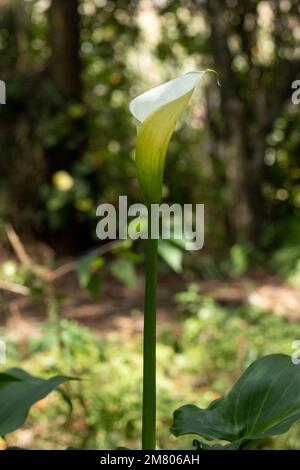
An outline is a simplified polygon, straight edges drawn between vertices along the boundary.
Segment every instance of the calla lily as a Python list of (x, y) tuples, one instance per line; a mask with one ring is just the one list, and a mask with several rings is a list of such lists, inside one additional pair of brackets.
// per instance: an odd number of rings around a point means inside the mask
[[(190, 72), (150, 90), (133, 99), (130, 104), (130, 111), (138, 122), (138, 133), (136, 147), (136, 162), (138, 178), (145, 200), (148, 205), (159, 203), (161, 199), (164, 165), (167, 148), (177, 122), (188, 103), (196, 86), (199, 84), (207, 70), (198, 72)], [(142, 450), (155, 450), (156, 433), (155, 429), (156, 413), (156, 298), (157, 276), (157, 258), (158, 240), (151, 237), (151, 215), (148, 211), (148, 232), (146, 266), (144, 317), (143, 363), (143, 407), (142, 430)]]
[(132, 114), (138, 122), (138, 133), (136, 145), (136, 161), (137, 173), (139, 181), (145, 200), (148, 204), (155, 203), (159, 203), (161, 199), (163, 178), (164, 164), (168, 145), (176, 125), (191, 97), (195, 88), (200, 82), (205, 74), (208, 70), (196, 72), (189, 72), (150, 90), (140, 95), (132, 100), (129, 107)]

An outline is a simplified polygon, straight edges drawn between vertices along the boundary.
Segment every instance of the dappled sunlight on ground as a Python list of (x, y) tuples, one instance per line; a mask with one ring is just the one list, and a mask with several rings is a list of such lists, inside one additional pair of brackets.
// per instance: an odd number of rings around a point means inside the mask
[[(101, 298), (95, 301), (87, 291), (78, 288), (76, 277), (71, 272), (57, 288), (65, 297), (62, 303), (61, 310), (62, 316), (93, 328), (99, 334), (106, 334), (113, 331), (125, 336), (141, 332), (143, 327), (143, 277), (138, 275), (138, 285), (131, 289), (119, 283), (114, 279), (105, 279)], [(289, 320), (300, 320), (300, 292), (285, 281), (276, 276), (264, 275), (264, 277), (250, 276), (235, 280), (214, 279), (207, 280), (193, 278), (192, 282), (200, 287), (201, 292), (211, 295), (220, 305), (236, 307), (248, 302), (252, 305), (264, 311), (278, 315), (286, 316)], [(16, 338), (22, 341), (28, 336), (33, 336), (38, 333), (39, 327), (38, 322), (46, 318), (43, 307), (29, 298), (10, 294), (5, 294), (7, 302), (4, 315), (2, 315), (1, 321)], [(169, 322), (175, 329), (178, 325), (178, 313), (175, 308), (174, 295), (185, 289), (188, 282), (176, 275), (170, 274), (160, 278), (158, 292), (158, 318), (159, 324)]]

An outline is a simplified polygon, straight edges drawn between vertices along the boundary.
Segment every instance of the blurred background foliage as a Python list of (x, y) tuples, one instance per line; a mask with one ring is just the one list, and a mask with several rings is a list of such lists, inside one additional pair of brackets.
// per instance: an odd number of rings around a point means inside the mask
[[(166, 162), (164, 201), (205, 204), (205, 249), (195, 253), (184, 252), (174, 240), (160, 245), (160, 275), (174, 271), (187, 283), (192, 279), (238, 280), (255, 269), (264, 275), (275, 274), (295, 289), (300, 287), (300, 127), (299, 106), (292, 103), (292, 82), (300, 77), (300, 8), (298, 0), (129, 0), (0, 0), (0, 78), (6, 82), (7, 104), (0, 106), (0, 287), (31, 298), (47, 312), (36, 336), (32, 331), (21, 349), (6, 332), (11, 364), (20, 362), (34, 373), (68, 372), (89, 377), (80, 384), (69, 385), (76, 404), (72, 418), (67, 418), (67, 405), (58, 398), (50, 398), (51, 406), (42, 404), (35, 408), (27, 429), (12, 438), (41, 447), (85, 446), (112, 447), (119, 445), (135, 446), (139, 431), (141, 348), (139, 335), (130, 335), (126, 349), (120, 331), (100, 336), (71, 320), (61, 319), (60, 311), (64, 296), (64, 286), (58, 289), (50, 283), (62, 273), (76, 271), (80, 288), (87, 289), (101, 303), (102, 280), (115, 278), (129, 290), (139, 285), (139, 267), (143, 260), (143, 248), (140, 243), (100, 244), (96, 237), (96, 208), (102, 201), (117, 204), (119, 195), (128, 195), (129, 203), (141, 201), (134, 164), (135, 125), (128, 111), (129, 100), (147, 89), (187, 71), (213, 67), (219, 74), (221, 88), (210, 78), (197, 90), (185, 119), (171, 141)], [(291, 342), (297, 338), (298, 324), (256, 310), (253, 306), (221, 306), (193, 285), (177, 297), (178, 332), (165, 323), (161, 328), (158, 350), (159, 370), (159, 446), (183, 446), (170, 437), (168, 430), (173, 408), (190, 400), (204, 405), (224, 391), (248, 364), (263, 353), (291, 352)], [(283, 447), (296, 447), (298, 430), (275, 442)], [(75, 257), (77, 263), (64, 266), (60, 274), (46, 271), (60, 265), (60, 259)], [(10, 299), (1, 293), (1, 314), (7, 319)], [(65, 430), (59, 442), (53, 434), (53, 419)], [(32, 259), (18, 249), (19, 237), (29, 251)]]
[[(13, 222), (27, 236), (41, 237), (63, 252), (86, 248), (95, 241), (95, 207), (102, 201), (115, 202), (119, 194), (127, 194), (133, 202), (140, 199), (133, 162), (134, 128), (128, 109), (128, 103), (132, 97), (148, 88), (188, 70), (215, 67), (223, 84), (220, 88), (210, 79), (194, 98), (192, 110), (182, 128), (173, 138), (167, 159), (165, 200), (184, 202), (202, 202), (206, 204), (208, 246), (216, 253), (235, 241), (249, 241), (257, 246), (270, 249), (286, 241), (286, 233), (295, 244), (299, 238), (300, 185), (299, 152), (299, 109), (291, 103), (292, 83), (299, 72), (299, 6), (297, 1), (284, 0), (243, 2), (237, 0), (219, 1), (120, 1), (98, 0), (65, 2), (42, 0), (26, 1), (2, 0), (0, 13), (1, 57), (0, 75), (7, 85), (7, 106), (1, 106), (1, 220)], [(76, 241), (72, 235), (76, 228)]]

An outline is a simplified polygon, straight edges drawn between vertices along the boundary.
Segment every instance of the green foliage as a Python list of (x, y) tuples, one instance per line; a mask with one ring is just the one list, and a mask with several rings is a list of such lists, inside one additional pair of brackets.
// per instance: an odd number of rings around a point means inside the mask
[[(84, 0), (80, 8), (81, 22), (80, 55), (82, 63), (82, 99), (67, 103), (58, 92), (49, 73), (48, 62), (50, 54), (47, 5), (45, 1), (23, 2), (15, 0), (1, 4), (0, 25), (1, 58), (0, 77), (7, 81), (7, 105), (0, 108), (1, 146), (4, 150), (1, 165), (0, 218), (16, 222), (20, 230), (52, 238), (56, 233), (73, 235), (74, 226), (78, 228), (77, 236), (85, 247), (95, 240), (95, 209), (99, 201), (115, 202), (119, 194), (128, 194), (131, 201), (140, 198), (135, 179), (135, 171), (132, 153), (133, 128), (128, 106), (130, 99), (156, 82), (162, 82), (177, 75), (186, 68), (200, 69), (214, 61), (213, 36), (207, 26), (207, 2), (197, 6), (190, 2), (166, 2), (149, 7), (151, 21), (153, 12), (156, 26), (150, 31), (140, 15), (138, 2), (121, 0), (116, 2)], [(206, 203), (207, 246), (217, 255), (228, 245), (228, 201), (231, 189), (227, 178), (228, 167), (222, 144), (226, 130), (226, 122), (220, 101), (219, 90), (209, 87), (205, 113), (209, 128), (203, 128), (204, 119), (199, 119), (199, 110), (193, 109), (189, 118), (193, 126), (183, 124), (170, 146), (166, 166), (164, 197), (170, 201)], [(247, 31), (244, 18), (255, 16), (263, 2), (259, 1), (255, 13), (246, 1), (234, 10), (224, 3), (219, 13), (226, 24), (227, 39), (247, 37), (247, 41), (241, 40), (233, 53), (231, 73), (250, 127), (249, 146), (253, 146), (259, 120), (256, 103), (262, 100), (259, 89), (266, 98), (266, 109), (273, 109), (270, 103), (276, 104), (284, 74), (280, 72), (290, 70), (288, 57), (292, 57), (295, 39), (289, 27), (278, 30), (274, 25), (274, 36), (270, 35), (270, 45), (274, 40), (274, 53), (270, 60), (256, 56), (264, 41), (260, 21), (254, 21), (252, 31)], [(264, 175), (256, 189), (262, 188), (265, 226), (261, 246), (265, 249), (281, 246), (286, 237), (299, 240), (299, 114), (296, 106), (278, 105), (279, 114), (265, 137), (263, 161)], [(283, 12), (278, 10), (279, 19), (273, 25), (289, 22), (297, 25), (296, 9)], [(74, 184), (66, 189), (58, 186), (55, 176), (62, 171), (67, 173)], [(273, 86), (274, 71), (278, 68), (278, 88)], [(234, 263), (241, 262), (241, 253), (232, 253)], [(286, 51), (286, 59), (278, 56), (282, 46)], [(149, 61), (149, 66), (143, 67), (144, 60)]]
[(51, 392), (70, 379), (70, 377), (62, 376), (56, 376), (46, 380), (38, 377), (33, 376), (21, 369), (13, 368), (1, 373), (0, 374), (0, 435), (3, 436), (14, 431), (23, 425), (26, 419), (32, 405), (44, 398)]
[(111, 263), (110, 270), (110, 271), (113, 275), (115, 277), (124, 284), (128, 286), (129, 287), (136, 287), (137, 283), (137, 280), (135, 272), (133, 265), (133, 263), (127, 259), (125, 259), (119, 258)]
[(289, 322), (280, 316), (264, 314), (258, 309), (246, 304), (236, 307), (223, 307), (216, 303), (211, 297), (201, 294), (197, 286), (191, 285), (187, 291), (176, 295), (176, 299), (183, 317), (182, 332), (175, 345), (180, 352), (184, 350), (189, 359), (185, 364), (191, 374), (198, 374), (201, 369), (203, 383), (209, 383), (213, 380), (217, 391), (224, 392), (224, 382), (228, 388), (231, 384), (230, 377), (236, 378), (235, 372), (238, 368), (239, 372), (251, 364), (257, 358), (265, 355), (279, 352), (287, 354), (291, 354), (293, 341), (300, 336), (300, 326)]
[(78, 266), (78, 275), (79, 285), (83, 288), (87, 289), (92, 295), (96, 297), (100, 295), (101, 283), (101, 277), (100, 273), (105, 263), (104, 257), (89, 255), (80, 259)]
[[(83, 77), (83, 102), (66, 102), (56, 89), (48, 71), (49, 46), (47, 4), (39, 0), (27, 4), (14, 0), (1, 6), (0, 18), (1, 28), (1, 79), (7, 79), (7, 105), (0, 108), (0, 125), (6, 128), (1, 134), (1, 143), (6, 149), (1, 168), (1, 194), (0, 217), (7, 221), (17, 218), (19, 227), (31, 226), (41, 234), (66, 231), (75, 225), (80, 228), (85, 223), (86, 237), (90, 242), (94, 240), (95, 208), (100, 199), (114, 201), (120, 193), (125, 193), (125, 187), (136, 196), (138, 191), (128, 185), (133, 171), (133, 163), (130, 158), (131, 120), (127, 110), (128, 92), (135, 75), (127, 66), (127, 56), (134, 48), (134, 42), (138, 34), (134, 19), (136, 9), (134, 3), (120, 0), (115, 4), (100, 6), (92, 0), (85, 1), (85, 7), (95, 9), (95, 14), (82, 13), (81, 30), (81, 54)], [(61, 170), (65, 171), (74, 182), (68, 189), (57, 186), (55, 176)]]
[[(67, 393), (72, 398), (73, 408), (72, 416), (66, 421), (67, 408), (65, 402), (53, 395), (48, 406), (41, 408), (33, 407), (24, 429), (30, 431), (35, 448), (61, 449), (69, 446), (83, 448), (113, 449), (121, 445), (134, 449), (140, 446), (141, 372), (141, 336), (134, 334), (123, 338), (118, 331), (100, 337), (91, 330), (68, 320), (60, 320), (60, 346), (57, 340), (57, 328), (53, 325), (45, 324), (37, 335), (29, 339), (22, 348), (22, 365), (41, 377), (55, 375), (61, 370), (82, 380), (68, 383)], [(244, 369), (259, 357), (267, 354), (280, 353), (291, 354), (293, 341), (300, 337), (300, 326), (288, 322), (280, 316), (271, 316), (246, 305), (238, 308), (222, 307), (206, 296), (201, 295), (194, 285), (189, 290), (178, 295), (181, 323), (180, 332), (175, 334), (169, 324), (160, 325), (157, 347), (158, 378), (157, 419), (158, 449), (192, 448), (190, 436), (176, 439), (169, 434), (172, 411), (187, 402), (196, 403), (204, 409), (215, 399), (225, 394)], [(265, 442), (263, 448), (290, 449), (298, 448), (300, 430), (296, 427), (285, 435)], [(9, 351), (8, 358), (13, 364), (21, 360), (20, 349), (13, 338), (8, 338)], [(17, 432), (7, 436), (8, 445), (24, 446), (21, 435)], [(130, 322), (133, 326), (137, 320), (134, 311)]]
[(227, 395), (211, 403), (207, 409), (201, 409), (194, 405), (185, 405), (174, 412), (174, 419), (171, 431), (176, 437), (188, 434), (195, 434), (208, 441), (224, 440), (230, 442), (224, 449), (239, 449), (254, 445), (252, 441), (259, 441), (271, 436), (283, 434), (300, 418), (300, 369), (292, 361), (290, 356), (275, 354), (259, 359), (253, 363), (249, 367), (239, 379)]
[(297, 288), (300, 288), (300, 260), (299, 258), (294, 268), (289, 274), (288, 279), (291, 285)]
[(287, 277), (292, 274), (294, 270), (298, 271), (297, 270), (298, 263), (300, 258), (300, 248), (298, 244), (291, 244), (287, 246), (284, 246), (274, 252), (270, 261), (270, 265), (284, 277)]
[(243, 246), (239, 244), (235, 244), (230, 250), (230, 257), (232, 265), (232, 272), (233, 276), (238, 277), (245, 273), (249, 265), (248, 256), (248, 255), (246, 251)]
[(158, 253), (168, 266), (174, 271), (178, 273), (182, 272), (183, 251), (180, 246), (173, 242), (168, 240), (160, 240), (158, 244)]

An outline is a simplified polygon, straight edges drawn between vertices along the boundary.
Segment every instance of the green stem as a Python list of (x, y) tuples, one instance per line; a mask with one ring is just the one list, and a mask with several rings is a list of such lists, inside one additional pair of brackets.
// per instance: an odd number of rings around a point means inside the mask
[(147, 248), (146, 271), (145, 293), (144, 314), (144, 336), (143, 367), (143, 409), (142, 432), (142, 450), (155, 450), (156, 432), (155, 426), (156, 416), (156, 298), (157, 276), (157, 254), (158, 240), (151, 238), (151, 217), (150, 208), (148, 208), (148, 233)]

